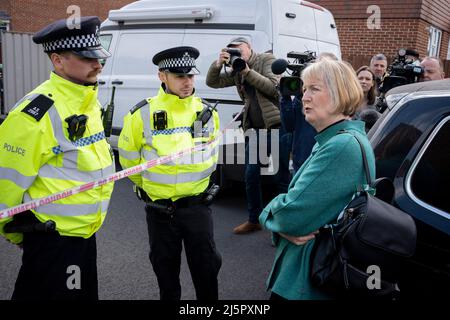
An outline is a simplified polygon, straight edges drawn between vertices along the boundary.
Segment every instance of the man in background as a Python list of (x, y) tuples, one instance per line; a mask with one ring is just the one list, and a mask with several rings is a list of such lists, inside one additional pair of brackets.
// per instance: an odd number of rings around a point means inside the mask
[(445, 78), (445, 74), (443, 68), (443, 66), (440, 60), (434, 57), (431, 57), (427, 56), (422, 60), (421, 65), (424, 70), (423, 76), (422, 77), (423, 81), (441, 80)]

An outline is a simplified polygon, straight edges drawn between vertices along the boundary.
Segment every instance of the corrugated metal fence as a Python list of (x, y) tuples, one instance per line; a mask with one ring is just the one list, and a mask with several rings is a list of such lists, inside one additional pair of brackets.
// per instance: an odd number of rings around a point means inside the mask
[(4, 113), (8, 113), (18, 100), (48, 78), (52, 67), (51, 63), (47, 56), (43, 51), (40, 45), (36, 45), (32, 40), (32, 34), (27, 33), (5, 32), (0, 32), (1, 36), (3, 71), (4, 97)]

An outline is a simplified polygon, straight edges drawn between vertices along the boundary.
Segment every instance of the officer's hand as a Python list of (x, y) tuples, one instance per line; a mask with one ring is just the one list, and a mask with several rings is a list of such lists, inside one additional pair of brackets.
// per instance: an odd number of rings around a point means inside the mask
[(222, 65), (228, 63), (230, 58), (230, 54), (226, 51), (227, 49), (225, 48), (220, 52), (218, 60), (216, 62), (217, 67), (222, 67)]

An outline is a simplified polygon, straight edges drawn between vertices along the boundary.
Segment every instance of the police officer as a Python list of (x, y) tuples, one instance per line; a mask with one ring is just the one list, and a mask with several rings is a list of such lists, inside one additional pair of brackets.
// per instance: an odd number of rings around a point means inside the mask
[[(217, 142), (199, 151), (180, 159), (150, 168), (139, 175), (131, 176), (131, 180), (140, 188), (141, 196), (147, 202), (146, 208), (150, 247), (150, 260), (158, 280), (161, 300), (180, 300), (181, 290), (179, 276), (183, 241), (187, 259), (198, 300), (218, 300), (218, 284), (217, 277), (221, 264), (221, 258), (215, 246), (213, 235), (213, 223), (210, 209), (205, 201), (211, 174), (215, 169), (217, 161)], [(159, 69), (158, 76), (162, 83), (157, 96), (140, 101), (124, 118), (124, 125), (119, 140), (119, 157), (122, 167), (130, 167), (211, 141), (218, 135), (219, 119), (216, 111), (212, 111), (212, 116), (203, 123), (196, 120), (201, 112), (207, 109), (200, 99), (194, 95), (194, 75), (198, 73), (194, 63), (200, 52), (194, 47), (176, 47), (157, 53), (153, 58), (153, 62)]]
[[(54, 22), (35, 34), (32, 41), (42, 45), (54, 66), (49, 78), (18, 102), (0, 127), (0, 189), (9, 191), (3, 192), (0, 201), (0, 210), (31, 200), (47, 196), (66, 189), (71, 188), (108, 175), (115, 171), (113, 158), (110, 147), (105, 138), (101, 117), (100, 105), (97, 99), (97, 75), (103, 70), (99, 60), (111, 55), (101, 47), (98, 36), (100, 21), (97, 17), (82, 17), (78, 25), (67, 24), (65, 19)], [(104, 221), (113, 187), (112, 182), (101, 186), (36, 208), (7, 219), (0, 220), (0, 233), (12, 242), (23, 246), (22, 264), (15, 287), (12, 299), (98, 299), (95, 234)]]

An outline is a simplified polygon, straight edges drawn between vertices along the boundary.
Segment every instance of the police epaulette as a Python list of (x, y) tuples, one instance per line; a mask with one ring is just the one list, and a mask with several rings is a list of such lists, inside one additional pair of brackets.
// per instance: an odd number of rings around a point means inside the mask
[(149, 102), (145, 99), (141, 101), (135, 105), (135, 106), (130, 109), (130, 113), (132, 114), (147, 104)]
[(34, 118), (38, 121), (40, 121), (45, 114), (54, 103), (54, 101), (46, 96), (41, 94), (40, 94), (31, 101), (28, 105), (24, 107), (21, 111), (29, 115)]

